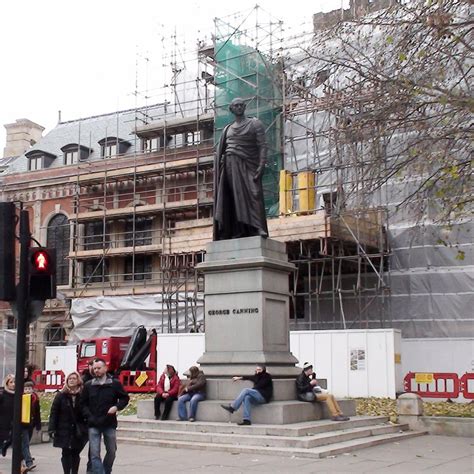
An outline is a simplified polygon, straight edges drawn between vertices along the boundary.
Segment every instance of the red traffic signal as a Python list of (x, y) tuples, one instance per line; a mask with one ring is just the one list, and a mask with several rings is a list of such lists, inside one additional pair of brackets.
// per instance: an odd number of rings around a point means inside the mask
[(51, 260), (50, 256), (47, 251), (43, 250), (37, 250), (32, 253), (31, 259), (31, 263), (33, 268), (35, 272), (46, 274), (50, 274)]
[(55, 249), (39, 247), (33, 247), (29, 249), (29, 294), (31, 300), (41, 300), (52, 299), (56, 297), (56, 266)]

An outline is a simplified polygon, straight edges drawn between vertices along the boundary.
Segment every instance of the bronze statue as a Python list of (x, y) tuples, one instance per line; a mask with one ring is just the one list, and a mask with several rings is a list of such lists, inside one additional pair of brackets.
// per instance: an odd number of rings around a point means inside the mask
[(263, 196), (262, 181), (266, 160), (265, 128), (259, 119), (245, 117), (245, 111), (246, 105), (244, 99), (236, 98), (231, 103), (229, 109), (235, 116), (235, 121), (225, 127), (218, 145), (214, 174), (214, 231), (213, 240), (222, 240), (253, 236), (268, 237), (268, 233)]

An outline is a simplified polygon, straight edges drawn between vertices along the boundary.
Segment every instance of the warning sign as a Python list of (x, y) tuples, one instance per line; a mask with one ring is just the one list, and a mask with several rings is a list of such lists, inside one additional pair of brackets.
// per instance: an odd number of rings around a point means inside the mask
[(434, 381), (433, 374), (434, 373), (415, 373), (415, 382), (418, 383), (431, 383)]
[(141, 372), (139, 376), (135, 379), (135, 384), (139, 387), (141, 387), (145, 382), (148, 378), (148, 376), (146, 372)]

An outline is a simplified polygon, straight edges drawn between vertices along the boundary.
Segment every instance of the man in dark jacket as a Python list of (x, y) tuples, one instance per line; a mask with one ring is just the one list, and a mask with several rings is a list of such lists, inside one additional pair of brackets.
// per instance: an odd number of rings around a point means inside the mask
[(319, 387), (316, 375), (313, 371), (313, 367), (311, 363), (305, 362), (303, 365), (303, 370), (296, 379), (296, 384), (297, 396), (299, 400), (309, 402), (317, 401), (321, 402), (325, 402), (331, 414), (333, 421), (348, 421), (350, 418), (343, 415), (343, 413), (333, 395), (324, 391)]
[[(111, 474), (112, 468), (116, 453), (116, 444), (117, 412), (125, 408), (130, 400), (122, 385), (119, 381), (110, 377), (107, 373), (107, 366), (104, 360), (99, 358), (94, 360), (93, 367), (95, 378), (85, 384), (82, 396), (82, 410), (88, 424), (89, 443), (92, 468), (94, 474)], [(101, 435), (103, 435), (106, 452), (103, 463), (100, 456)]]
[(241, 376), (233, 377), (232, 381), (243, 380), (249, 380), (254, 383), (254, 387), (243, 389), (237, 398), (229, 405), (221, 405), (221, 407), (231, 413), (239, 409), (242, 404), (244, 405), (243, 416), (243, 420), (237, 424), (240, 425), (251, 425), (251, 404), (255, 405), (267, 403), (269, 402), (273, 394), (273, 382), (270, 374), (266, 372), (266, 367), (262, 364), (256, 365), (255, 376)]

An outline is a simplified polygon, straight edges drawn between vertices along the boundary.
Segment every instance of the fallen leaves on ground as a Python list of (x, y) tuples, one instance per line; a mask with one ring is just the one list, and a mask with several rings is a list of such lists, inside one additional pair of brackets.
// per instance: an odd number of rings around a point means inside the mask
[[(380, 398), (371, 397), (367, 398), (356, 398), (357, 407), (356, 410), (358, 415), (383, 416), (389, 417), (391, 422), (397, 422), (397, 407), (396, 400), (385, 398)], [(474, 417), (474, 404), (470, 403), (461, 403), (441, 401), (439, 402), (428, 402), (424, 401), (424, 416), (431, 416), (464, 417)]]

